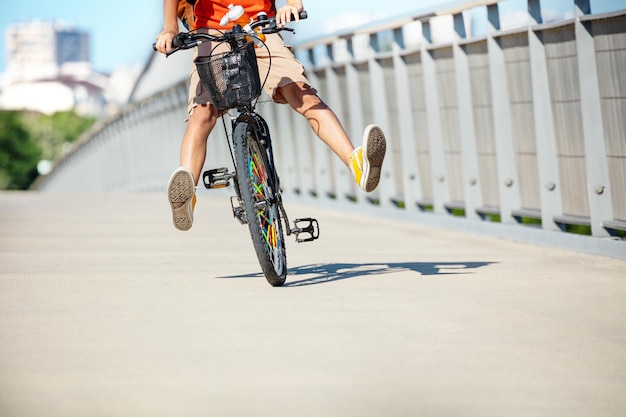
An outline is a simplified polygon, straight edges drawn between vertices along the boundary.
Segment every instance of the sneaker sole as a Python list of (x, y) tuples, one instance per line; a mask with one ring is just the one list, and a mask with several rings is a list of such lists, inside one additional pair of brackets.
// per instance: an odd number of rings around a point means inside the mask
[(186, 231), (191, 228), (193, 220), (189, 205), (192, 204), (192, 200), (195, 193), (195, 186), (193, 177), (189, 171), (181, 170), (174, 173), (171, 178), (168, 187), (168, 197), (172, 211), (173, 221), (174, 226), (179, 230)]
[(362, 148), (363, 152), (363, 172), (367, 172), (367, 176), (361, 179), (361, 186), (366, 192), (370, 192), (377, 188), (380, 179), (382, 166), (386, 152), (386, 140), (382, 130), (377, 126), (371, 125), (367, 127), (364, 136), (367, 138), (363, 142)]

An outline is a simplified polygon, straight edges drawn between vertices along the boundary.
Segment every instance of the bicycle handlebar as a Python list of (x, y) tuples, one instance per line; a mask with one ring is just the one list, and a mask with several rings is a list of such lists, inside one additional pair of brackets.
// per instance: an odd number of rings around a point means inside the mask
[[(172, 40), (172, 50), (165, 54), (168, 56), (180, 50), (189, 49), (195, 47), (201, 43), (206, 41), (225, 42), (243, 38), (250, 35), (241, 29), (241, 25), (235, 25), (231, 30), (225, 31), (219, 36), (202, 33), (181, 32), (174, 36)], [(254, 29), (262, 26), (261, 33), (266, 34), (277, 33), (284, 30), (295, 32), (290, 28), (277, 26), (275, 17), (269, 18), (264, 14), (260, 14), (254, 22), (250, 24), (250, 28)], [(308, 15), (306, 11), (299, 12), (299, 20), (307, 19)], [(291, 18), (289, 23), (295, 21), (295, 17), (292, 13)], [(156, 43), (152, 43), (153, 50), (156, 51)]]

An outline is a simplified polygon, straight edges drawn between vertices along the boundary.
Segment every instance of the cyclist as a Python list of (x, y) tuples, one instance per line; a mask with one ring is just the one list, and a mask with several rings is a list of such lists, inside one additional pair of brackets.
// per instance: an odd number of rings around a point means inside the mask
[[(259, 71), (263, 78), (267, 74), (269, 62), (268, 55), (271, 55), (271, 69), (264, 87), (267, 94), (277, 103), (288, 104), (307, 119), (316, 134), (341, 160), (352, 172), (358, 185), (369, 193), (377, 187), (386, 150), (386, 139), (380, 127), (373, 125), (367, 126), (364, 133), (362, 145), (355, 149), (336, 115), (319, 97), (316, 90), (310, 86), (301, 64), (286, 46), (279, 34), (267, 35), (265, 42), (268, 48), (262, 47), (256, 49)], [(193, 64), (190, 76), (190, 87), (187, 124), (180, 150), (180, 167), (172, 174), (168, 186), (168, 197), (172, 209), (174, 226), (180, 230), (190, 230), (193, 220), (193, 212), (196, 201), (195, 192), (205, 160), (208, 137), (222, 113), (211, 102), (210, 96), (200, 81), (196, 68)], [(250, 16), (255, 17), (260, 12), (266, 12), (269, 18), (275, 16), (280, 27), (291, 21), (293, 15), (298, 22), (300, 12), (304, 10), (301, 0), (287, 0), (287, 4), (277, 9), (274, 0), (196, 0), (194, 7), (195, 27), (205, 31), (230, 29), (232, 25), (220, 26), (221, 19), (229, 11), (228, 6), (234, 3), (242, 6)], [(177, 8), (178, 0), (163, 0), (164, 27), (157, 37), (156, 47), (159, 52), (166, 53), (172, 49), (172, 39), (178, 32)], [(205, 43), (196, 48), (196, 56), (208, 56), (215, 45)], [(213, 52), (220, 52), (225, 45), (221, 45)]]

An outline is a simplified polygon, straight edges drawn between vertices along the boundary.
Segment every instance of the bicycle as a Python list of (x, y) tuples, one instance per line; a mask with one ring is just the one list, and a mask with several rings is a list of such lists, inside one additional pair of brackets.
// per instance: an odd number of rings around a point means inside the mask
[[(284, 30), (294, 32), (291, 28), (277, 26), (275, 19), (260, 13), (256, 20), (243, 30), (240, 25), (234, 25), (232, 29), (217, 35), (194, 32), (181, 32), (173, 38), (172, 49), (166, 56), (184, 49), (190, 49), (206, 41), (229, 44), (230, 51), (199, 58), (194, 61), (201, 79), (211, 94), (215, 106), (222, 111), (236, 109), (237, 114), (231, 117), (231, 132), (229, 136), (226, 122), (222, 119), (233, 164), (234, 172), (225, 167), (204, 171), (202, 177), (204, 186), (210, 190), (229, 186), (232, 179), (235, 195), (230, 198), (233, 215), (242, 225), (248, 225), (254, 248), (262, 270), (268, 282), (273, 286), (281, 286), (286, 282), (287, 266), (283, 226), (285, 223), (287, 236), (294, 235), (297, 243), (313, 241), (319, 238), (319, 222), (312, 217), (295, 219), (292, 229), (283, 203), (279, 177), (275, 165), (269, 127), (267, 123), (255, 110), (262, 89), (253, 42), (261, 40), (255, 34), (258, 27), (261, 34), (277, 33)], [(300, 12), (300, 19), (308, 18), (306, 12)]]

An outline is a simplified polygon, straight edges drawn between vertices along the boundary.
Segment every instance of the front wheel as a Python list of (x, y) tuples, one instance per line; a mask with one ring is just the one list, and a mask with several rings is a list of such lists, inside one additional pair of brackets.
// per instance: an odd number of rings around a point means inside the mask
[(246, 121), (241, 121), (236, 124), (233, 134), (233, 142), (237, 168), (237, 176), (244, 208), (251, 236), (260, 265), (267, 280), (273, 286), (283, 286), (287, 273), (287, 267), (285, 245), (278, 198), (278, 190), (274, 190), (270, 178), (271, 173), (265, 149), (261, 148), (255, 138), (254, 126)]

